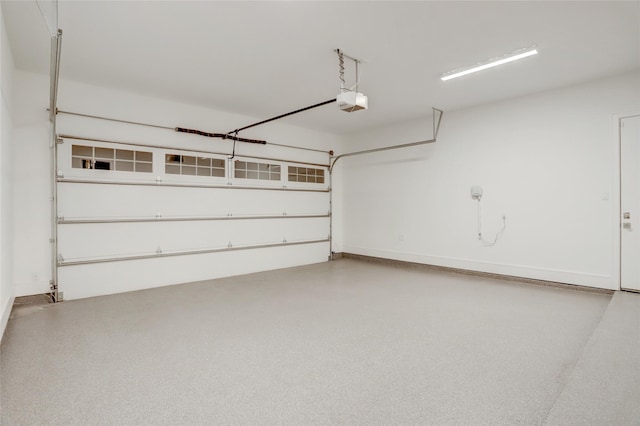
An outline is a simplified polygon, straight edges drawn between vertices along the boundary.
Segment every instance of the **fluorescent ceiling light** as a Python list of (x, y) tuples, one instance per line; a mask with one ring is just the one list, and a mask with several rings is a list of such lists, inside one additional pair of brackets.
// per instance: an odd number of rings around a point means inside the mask
[(483, 64), (472, 67), (461, 71), (445, 74), (441, 76), (441, 80), (444, 81), (459, 77), (507, 63), (524, 58), (537, 54), (538, 52), (536, 48), (529, 48), (531, 49), (522, 50), (518, 51), (500, 59), (496, 60)]

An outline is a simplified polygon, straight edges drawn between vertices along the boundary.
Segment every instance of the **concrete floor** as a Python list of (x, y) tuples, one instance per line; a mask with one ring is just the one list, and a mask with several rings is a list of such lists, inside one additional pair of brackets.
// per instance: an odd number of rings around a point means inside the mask
[(333, 262), (231, 278), (48, 305), (24, 306), (13, 310), (1, 348), (1, 417), (3, 425), (189, 425), (193, 424), (256, 425), (409, 425), (640, 425), (640, 295), (627, 293), (603, 294), (438, 272), (402, 268), (343, 258)]

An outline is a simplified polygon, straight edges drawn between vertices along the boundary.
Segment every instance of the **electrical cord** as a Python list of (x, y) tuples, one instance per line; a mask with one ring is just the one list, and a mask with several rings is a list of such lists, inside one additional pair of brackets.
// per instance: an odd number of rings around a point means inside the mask
[(482, 234), (482, 221), (481, 202), (481, 198), (479, 197), (477, 198), (478, 204), (478, 238), (483, 244), (485, 246), (489, 247), (494, 246), (506, 230), (506, 215), (502, 215), (503, 224), (502, 228), (497, 233), (495, 237), (492, 242), (485, 240)]
[(341, 83), (340, 86), (341, 93), (345, 92), (349, 92), (358, 91), (359, 85), (360, 80), (361, 70), (359, 70), (359, 61), (353, 58), (355, 65), (355, 76), (356, 80), (354, 85), (349, 88), (345, 87), (346, 83), (344, 75), (345, 71), (344, 57), (344, 53), (339, 49), (335, 49), (338, 56), (339, 68), (339, 78)]
[(341, 91), (345, 90), (345, 84), (344, 72), (345, 70), (343, 53), (338, 48), (336, 51), (338, 55), (339, 67), (339, 78), (341, 82)]

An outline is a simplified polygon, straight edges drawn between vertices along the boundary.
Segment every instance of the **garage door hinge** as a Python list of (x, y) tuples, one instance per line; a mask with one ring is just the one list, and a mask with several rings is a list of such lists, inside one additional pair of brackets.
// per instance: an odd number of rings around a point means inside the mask
[(57, 138), (56, 140), (57, 144), (63, 144), (64, 142), (65, 141), (61, 138)]
[(64, 262), (65, 259), (64, 258), (61, 254), (58, 254), (57, 259), (59, 263)]
[(54, 238), (50, 238), (49, 241), (49, 243), (53, 243), (51, 244), (55, 243), (55, 239)]

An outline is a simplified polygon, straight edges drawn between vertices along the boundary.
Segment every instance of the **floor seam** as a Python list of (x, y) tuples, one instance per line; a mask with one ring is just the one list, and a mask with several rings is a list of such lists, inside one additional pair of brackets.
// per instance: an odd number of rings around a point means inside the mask
[(602, 323), (602, 321), (609, 309), (613, 300), (613, 295), (612, 295), (607, 306), (603, 311), (592, 331), (581, 350), (580, 353), (571, 367), (571, 370), (567, 376), (560, 390), (555, 398), (554, 402), (549, 409), (544, 417), (543, 426), (548, 424), (548, 420), (555, 407), (557, 406), (558, 402), (565, 391), (568, 385), (571, 381), (574, 375), (577, 366), (582, 359), (589, 344), (592, 340), (596, 332)]

